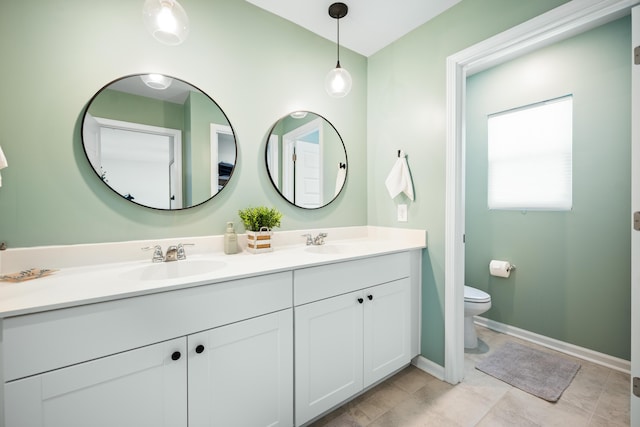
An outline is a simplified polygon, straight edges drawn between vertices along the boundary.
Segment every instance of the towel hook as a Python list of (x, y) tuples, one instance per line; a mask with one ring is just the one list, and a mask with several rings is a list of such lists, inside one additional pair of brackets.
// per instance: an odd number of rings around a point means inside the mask
[(341, 162), (339, 164), (339, 168), (342, 169), (346, 169), (346, 164)]
[(401, 156), (401, 150), (397, 150), (397, 157), (400, 158)]

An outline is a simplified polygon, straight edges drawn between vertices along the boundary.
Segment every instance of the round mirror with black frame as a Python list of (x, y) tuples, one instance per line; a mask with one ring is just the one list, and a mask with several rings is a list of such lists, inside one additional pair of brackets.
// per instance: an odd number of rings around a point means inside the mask
[(237, 149), (234, 131), (224, 112), (211, 97), (196, 87), (177, 78), (156, 74), (140, 74), (122, 77), (107, 84), (95, 94), (88, 104), (82, 121), (82, 141), (84, 151), (94, 171), (107, 186), (124, 198), (139, 205), (159, 210), (178, 210), (194, 207), (211, 199), (224, 188), (232, 176), (237, 160)]
[(307, 209), (317, 209), (325, 206), (335, 200), (345, 185), (348, 167), (347, 155), (344, 143), (339, 133), (331, 123), (320, 115), (307, 111), (297, 111), (280, 118), (271, 128), (266, 144), (265, 158), (267, 170), (272, 183), (282, 197), (295, 206)]

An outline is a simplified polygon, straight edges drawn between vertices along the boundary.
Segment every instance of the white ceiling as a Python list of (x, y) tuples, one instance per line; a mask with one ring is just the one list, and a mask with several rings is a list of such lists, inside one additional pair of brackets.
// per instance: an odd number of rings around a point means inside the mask
[[(389, 44), (461, 1), (462, 0), (342, 0), (349, 8), (348, 15), (340, 20), (340, 45), (368, 57)], [(259, 7), (297, 24), (323, 37), (336, 42), (336, 20), (328, 15), (328, 8), (335, 1), (329, 0), (245, 0)]]

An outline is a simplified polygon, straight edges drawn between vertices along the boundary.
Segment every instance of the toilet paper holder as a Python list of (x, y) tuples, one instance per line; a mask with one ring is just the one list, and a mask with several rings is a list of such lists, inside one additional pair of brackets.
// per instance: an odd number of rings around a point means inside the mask
[(508, 261), (498, 260), (492, 260), (489, 264), (489, 271), (490, 275), (498, 277), (509, 278), (511, 273), (516, 269), (516, 266)]
[[(516, 269), (516, 265), (515, 264), (507, 263), (510, 265), (505, 269), (510, 272)], [(489, 266), (491, 266), (491, 262), (490, 261)]]

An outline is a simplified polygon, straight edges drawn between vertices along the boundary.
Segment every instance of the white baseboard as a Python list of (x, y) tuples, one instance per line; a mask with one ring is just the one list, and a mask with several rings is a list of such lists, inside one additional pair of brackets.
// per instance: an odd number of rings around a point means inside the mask
[(443, 367), (428, 359), (420, 355), (412, 359), (412, 364), (418, 368), (433, 376), (442, 381), (444, 380), (444, 367)]
[[(475, 316), (475, 323), (481, 326), (518, 338), (576, 357), (628, 374), (630, 374), (631, 367), (629, 361), (612, 356), (541, 335), (479, 316)], [(425, 359), (429, 363), (439, 367), (431, 362)]]

